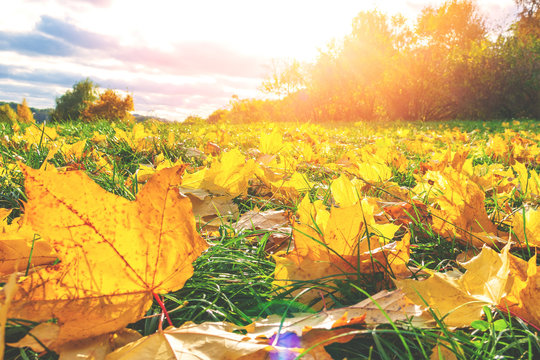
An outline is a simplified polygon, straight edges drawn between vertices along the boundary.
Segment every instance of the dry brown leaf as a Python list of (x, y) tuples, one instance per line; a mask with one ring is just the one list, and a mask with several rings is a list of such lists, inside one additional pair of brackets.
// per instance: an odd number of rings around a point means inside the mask
[(193, 273), (192, 263), (208, 246), (197, 233), (189, 199), (181, 196), (178, 190), (183, 168), (177, 167), (161, 170), (154, 175), (138, 194), (136, 201), (132, 202), (105, 191), (83, 173), (76, 171), (61, 173), (35, 170), (21, 165), (25, 178), (25, 184), (28, 201), (25, 205), (25, 217), (28, 224), (53, 246), (62, 263), (42, 269), (19, 281), (19, 288), (9, 313), (10, 317), (41, 321), (56, 318), (60, 327), (58, 337), (50, 348), (57, 349), (64, 343), (96, 336), (115, 331), (140, 318), (151, 304), (152, 294), (178, 290)]
[(225, 195), (214, 195), (203, 189), (190, 189), (181, 187), (180, 192), (188, 197), (191, 201), (193, 209), (193, 213), (198, 224), (205, 227), (205, 229), (216, 228), (223, 224), (223, 221), (230, 221), (238, 217), (238, 206), (232, 202), (232, 197)]
[(189, 322), (178, 328), (169, 328), (129, 344), (108, 355), (106, 360), (144, 360), (148, 359), (163, 360), (210, 360), (221, 359), (225, 360), (242, 359), (266, 359), (271, 348), (265, 340), (256, 340), (243, 335), (231, 332), (239, 328), (231, 324), (221, 322), (197, 324)]
[[(130, 343), (138, 340), (143, 337), (137, 331), (125, 328), (115, 332), (77, 341), (70, 342), (61, 348), (59, 354), (60, 359), (65, 360), (103, 360), (107, 354)], [(42, 323), (35, 327), (24, 337), (16, 343), (9, 343), (8, 345), (14, 347), (28, 347), (39, 354), (47, 349), (42, 346), (48, 347), (55, 342), (60, 330), (60, 326), (53, 323)]]
[(362, 310), (366, 315), (365, 321), (367, 326), (374, 326), (391, 322), (411, 322), (414, 326), (421, 327), (428, 327), (434, 325), (426, 311), (425, 307), (414, 303), (406, 297), (402, 290), (397, 289), (392, 291), (383, 290), (369, 298), (349, 308), (356, 310)]
[[(226, 322), (216, 323), (209, 322), (200, 324), (187, 323), (179, 328), (170, 328), (135, 342), (109, 355), (106, 360), (163, 359), (209, 360), (218, 359), (265, 359), (269, 358), (288, 359), (294, 359), (305, 350), (311, 348), (304, 358), (310, 360), (331, 360), (330, 356), (323, 347), (334, 342), (347, 342), (354, 338), (354, 334), (347, 334), (355, 329), (342, 327), (354, 325), (363, 325), (365, 317), (361, 309), (355, 310), (345, 308), (313, 314), (300, 314), (292, 318), (284, 319), (278, 316), (272, 316), (244, 327), (240, 327)], [(232, 331), (247, 330), (245, 335)]]
[(257, 211), (252, 210), (243, 214), (233, 227), (238, 231), (245, 230), (259, 230), (278, 231), (284, 228), (290, 229), (289, 217), (286, 211), (280, 210)]
[(289, 241), (292, 234), (292, 229), (289, 218), (289, 213), (282, 210), (271, 210), (265, 211), (251, 210), (245, 213), (244, 213), (233, 227), (236, 231), (249, 230), (263, 230), (264, 232), (269, 234), (265, 249), (269, 253), (273, 253), (289, 245)]
[(44, 351), (53, 344), (56, 340), (58, 336), (60, 330), (60, 326), (56, 324), (52, 323), (41, 323), (34, 327), (28, 334), (18, 341), (14, 343), (8, 343), (9, 346), (16, 347), (27, 347), (31, 348), (34, 352), (40, 353)]
[(110, 334), (106, 334), (96, 337), (73, 342), (71, 342), (62, 348), (60, 355), (60, 360), (104, 360), (108, 354), (126, 345), (142, 338), (142, 337), (137, 331), (126, 328)]
[(405, 297), (404, 291), (399, 290), (390, 291), (384, 290), (354, 305), (336, 309), (327, 310), (312, 314), (297, 314), (292, 318), (284, 318), (274, 315), (245, 327), (251, 335), (271, 337), (278, 328), (282, 332), (292, 332), (298, 335), (304, 334), (307, 329), (330, 330), (338, 327), (359, 324), (373, 327), (382, 324), (386, 324), (390, 322), (410, 321), (417, 326), (424, 326), (430, 318), (426, 314), (425, 308), (415, 304)]

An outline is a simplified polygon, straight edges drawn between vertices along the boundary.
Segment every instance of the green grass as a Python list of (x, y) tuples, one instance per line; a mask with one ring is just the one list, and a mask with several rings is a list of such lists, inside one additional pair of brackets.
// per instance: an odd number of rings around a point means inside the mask
[[(194, 263), (194, 274), (180, 290), (164, 296), (164, 302), (174, 325), (179, 326), (186, 322), (226, 321), (245, 326), (254, 319), (274, 314), (286, 316), (299, 312), (315, 311), (294, 299), (290, 292), (276, 291), (272, 284), (275, 265), (264, 246), (269, 234), (259, 231), (245, 231), (237, 233), (227, 225), (219, 227), (219, 234), (207, 239), (213, 246)], [(532, 359), (540, 357), (540, 344), (536, 330), (522, 321), (499, 310), (487, 311), (483, 321), (464, 329), (448, 329), (441, 322), (439, 328), (425, 329), (415, 327), (410, 324), (395, 324), (383, 325), (374, 329), (352, 328), (350, 332), (361, 335), (349, 343), (328, 345), (327, 349), (335, 359), (429, 359), (434, 345), (439, 342), (451, 348), (459, 359)], [(161, 138), (155, 139), (149, 148), (135, 151), (127, 142), (115, 139), (113, 126), (105, 121), (93, 124), (71, 123), (62, 124), (59, 132), (68, 143), (91, 138), (95, 132), (108, 136), (107, 146), (88, 141), (86, 155), (76, 163), (59, 153), (51, 161), (52, 165), (60, 167), (78, 164), (105, 190), (132, 200), (140, 188), (135, 175), (140, 164), (150, 164), (159, 152), (172, 162), (180, 159), (190, 163), (193, 169), (203, 165), (203, 160), (186, 157), (187, 148), (201, 145), (196, 135), (201, 128), (195, 125), (183, 126), (178, 124), (158, 125)], [(410, 266), (439, 270), (457, 266), (453, 259), (467, 247), (437, 236), (427, 224), (417, 223), (410, 226), (412, 249)], [(352, 127), (350, 137), (337, 135), (333, 138), (356, 148), (371, 143), (372, 139), (363, 135), (365, 131), (376, 129), (391, 132), (404, 127), (414, 132), (420, 130), (436, 131), (455, 128), (468, 133), (471, 140), (485, 141), (488, 134), (501, 133), (508, 129), (499, 122), (455, 122), (406, 124), (400, 123), (364, 124), (357, 131)], [(366, 298), (366, 293), (373, 295), (383, 274), (372, 276), (357, 276), (350, 280), (316, 279), (308, 286), (324, 289), (337, 307), (356, 303)], [(22, 161), (34, 168), (40, 167), (48, 154), (48, 149), (42, 144), (35, 144), (29, 147), (0, 142), (0, 164), (6, 167), (16, 161)], [(22, 175), (16, 171), (0, 174), (0, 207), (14, 209), (12, 218), (21, 212), (21, 202), (25, 199)], [(322, 166), (301, 168), (307, 177), (317, 183), (310, 193), (313, 199), (320, 198), (330, 205), (329, 184), (338, 173), (326, 170)], [(260, 199), (251, 192), (247, 196), (234, 199), (242, 214), (256, 207), (261, 210), (282, 209), (294, 211), (296, 205), (277, 199)], [(415, 154), (406, 154), (414, 160), (404, 172), (394, 168), (392, 180), (402, 186), (413, 187), (416, 182), (414, 175), (421, 163), (429, 160), (429, 155), (422, 157)], [(158, 328), (161, 309), (155, 302), (145, 318), (130, 326), (144, 335), (153, 334)], [(242, 139), (234, 129), (226, 128), (231, 137), (230, 144), (224, 144), (223, 149), (238, 147), (245, 152), (258, 145), (255, 135)], [(16, 341), (31, 329), (33, 323), (11, 321), (6, 330), (6, 342)], [(7, 348), (5, 359), (37, 359), (38, 355), (27, 349)], [(102, 172), (91, 156), (92, 149), (101, 152), (110, 161), (112, 172)], [(494, 160), (486, 154), (477, 154), (473, 159), (473, 164), (491, 164)], [(519, 125), (509, 125), (513, 130), (529, 129), (534, 125), (534, 121), (521, 121)], [(165, 140), (171, 131), (183, 139), (174, 144), (167, 144)], [(11, 128), (5, 124), (0, 124), (0, 137), (13, 135)], [(487, 197), (486, 206), (490, 212), (495, 210), (496, 199)], [(520, 208), (524, 199), (515, 194), (511, 205)], [(532, 254), (530, 250), (516, 251), (518, 256), (528, 259)], [(56, 359), (56, 353), (39, 354), (39, 359)], [(212, 125), (210, 129), (217, 133), (223, 129), (223, 125)], [(435, 145), (443, 149), (447, 144), (441, 141)], [(297, 283), (298, 287), (305, 287), (307, 283)], [(130, 129), (124, 125), (115, 125), (126, 130)]]

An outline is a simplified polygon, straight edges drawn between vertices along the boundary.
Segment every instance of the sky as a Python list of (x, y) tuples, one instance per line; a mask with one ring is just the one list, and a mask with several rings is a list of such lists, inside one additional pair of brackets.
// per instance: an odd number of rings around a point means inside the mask
[[(262, 81), (271, 71), (271, 63), (288, 58), (314, 62), (319, 51), (333, 39), (340, 39), (350, 32), (353, 18), (361, 11), (375, 9), (391, 15), (400, 13), (413, 21), (425, 6), (440, 6), (445, 1), (433, 0), (226, 0), (2, 0), (2, 17), (0, 24), (0, 101), (21, 102), (24, 96), (32, 108), (54, 107), (55, 100), (78, 81), (88, 77), (104, 89), (109, 88), (133, 94), (136, 113), (181, 121), (190, 115), (207, 116), (216, 109), (227, 107), (233, 95), (243, 98), (265, 96), (259, 89)], [(477, 4), (492, 24), (509, 24), (515, 14), (514, 0), (477, 0)]]

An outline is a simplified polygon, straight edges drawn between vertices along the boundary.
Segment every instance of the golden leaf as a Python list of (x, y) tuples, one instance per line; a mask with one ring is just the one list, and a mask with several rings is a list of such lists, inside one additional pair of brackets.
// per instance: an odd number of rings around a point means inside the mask
[(249, 182), (255, 173), (256, 165), (253, 159), (246, 160), (245, 156), (237, 149), (232, 150), (222, 154), (220, 160), (213, 162), (210, 168), (205, 168), (195, 173), (187, 175), (182, 183), (182, 187), (196, 189), (204, 189), (214, 194), (228, 195), (232, 197), (236, 197), (247, 193)]
[(7, 275), (19, 271), (23, 271), (27, 268), (29, 259), (31, 260), (30, 267), (49, 264), (55, 261), (57, 257), (53, 252), (49, 243), (39, 238), (29, 226), (25, 225), (23, 219), (14, 219), (10, 225), (4, 224), (0, 225), (0, 276)]
[(484, 205), (485, 195), (478, 185), (452, 168), (446, 168), (444, 172), (428, 171), (420, 183), (415, 187), (414, 192), (422, 195), (427, 194), (428, 198), (439, 208), (430, 209), (433, 216), (433, 230), (442, 236), (451, 239), (456, 238), (480, 248), (485, 244), (492, 246), (502, 243), (507, 234), (498, 230), (494, 223), (489, 219)]
[(118, 330), (141, 317), (150, 305), (153, 294), (178, 290), (193, 273), (192, 263), (208, 246), (196, 232), (190, 201), (178, 192), (183, 167), (167, 168), (155, 174), (138, 194), (136, 201), (132, 202), (107, 192), (92, 181), (82, 172), (75, 171), (64, 173), (53, 171), (41, 171), (21, 166), (25, 179), (25, 185), (28, 201), (25, 205), (25, 217), (28, 224), (53, 246), (62, 263), (37, 271), (21, 281), (10, 312), (10, 317), (41, 321), (56, 318), (60, 327), (58, 337), (52, 345), (53, 350), (66, 342), (96, 336)]
[(485, 245), (480, 254), (467, 262), (460, 264), (468, 270), (463, 275), (454, 273), (447, 274), (433, 273), (427, 280), (395, 280), (397, 286), (415, 303), (421, 305), (429, 304), (439, 317), (445, 317), (445, 323), (450, 326), (462, 327), (469, 326), (473, 321), (481, 318), (483, 305), (497, 306), (504, 311), (508, 309), (525, 320), (536, 325), (540, 325), (540, 312), (535, 302), (540, 293), (540, 278), (536, 264), (536, 257), (531, 258), (528, 262), (518, 258), (509, 253), (510, 245), (506, 245), (500, 254)]
[[(273, 257), (276, 262), (276, 267), (274, 275), (274, 284), (284, 289), (299, 281), (307, 281), (306, 287), (310, 286), (310, 280), (324, 279), (331, 284), (334, 280), (354, 276), (358, 273), (369, 274), (377, 272), (386, 272), (400, 274), (406, 271), (406, 265), (409, 260), (409, 237), (408, 233), (401, 241), (394, 242), (390, 241), (399, 227), (392, 224), (376, 224), (373, 215), (374, 205), (366, 199), (348, 208), (332, 208), (324, 228), (317, 231), (310, 225), (299, 223), (293, 225), (294, 250), (287, 252), (279, 252)], [(297, 289), (291, 293), (295, 295), (302, 293), (301, 298), (305, 303), (321, 296), (318, 292), (311, 290), (306, 292), (302, 289)], [(306, 218), (309, 210), (304, 208), (301, 217)], [(302, 208), (306, 207), (305, 203)]]
[(7, 321), (9, 311), (12, 300), (15, 295), (17, 288), (16, 281), (16, 277), (13, 273), (9, 278), (7, 282), (2, 289), (4, 298), (2, 304), (0, 304), (0, 358), (4, 357), (5, 342), (4, 344), (5, 336), (5, 329)]
[(536, 209), (529, 208), (523, 212), (519, 211), (514, 215), (512, 223), (513, 231), (519, 242), (520, 246), (531, 246), (540, 247), (540, 210)]

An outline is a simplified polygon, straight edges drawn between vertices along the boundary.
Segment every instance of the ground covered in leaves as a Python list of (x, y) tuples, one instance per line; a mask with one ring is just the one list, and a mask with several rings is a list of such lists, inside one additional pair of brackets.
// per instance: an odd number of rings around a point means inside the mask
[(540, 155), (538, 123), (531, 120), (499, 122), (392, 123), (333, 126), (306, 124), (190, 125), (147, 122), (133, 125), (100, 123), (68, 123), (55, 126), (0, 123), (0, 270), (4, 287), (1, 294), (0, 327), (5, 330), (6, 359), (56, 358), (119, 359), (174, 358), (215, 359), (422, 359), (534, 358), (540, 356), (540, 311), (536, 301), (540, 294), (540, 275), (535, 254), (540, 244)]

